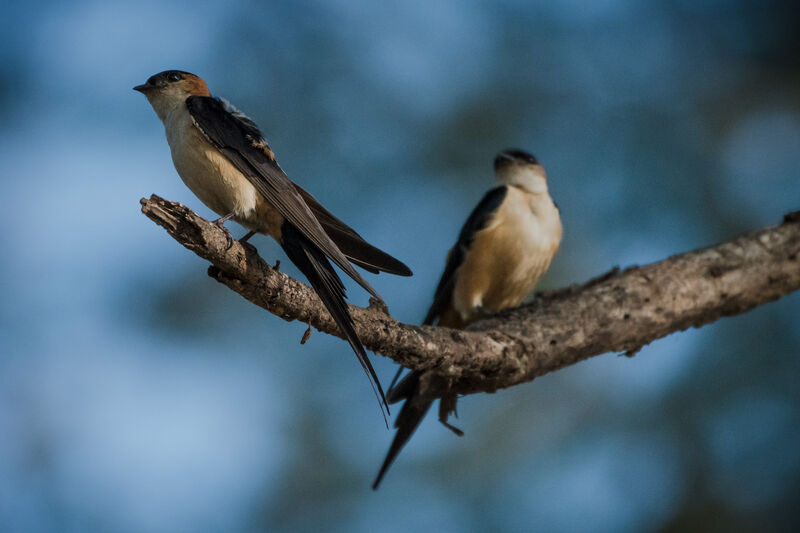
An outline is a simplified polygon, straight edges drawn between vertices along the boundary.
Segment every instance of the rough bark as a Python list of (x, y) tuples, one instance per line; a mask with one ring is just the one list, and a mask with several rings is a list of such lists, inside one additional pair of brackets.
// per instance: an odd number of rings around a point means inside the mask
[[(592, 280), (562, 290), (540, 293), (533, 303), (492, 316), (463, 331), (400, 323), (391, 317), (381, 302), (371, 301), (369, 308), (350, 306), (358, 334), (366, 347), (412, 369), (433, 369), (448, 380), (453, 391), (462, 394), (489, 392), (521, 383), (607, 351), (634, 355), (642, 346), (671, 333), (707, 324), (726, 316), (742, 313), (800, 289), (800, 211), (785, 216), (782, 224), (747, 234), (719, 245), (680, 254), (649, 265), (617, 269)], [(167, 230), (174, 239), (212, 264), (208, 274), (255, 304), (286, 320), (299, 320), (326, 333), (341, 336), (337, 327), (313, 290), (265, 263), (252, 246), (234, 241), (231, 247), (224, 231), (180, 204), (154, 196), (141, 200), (143, 213)]]

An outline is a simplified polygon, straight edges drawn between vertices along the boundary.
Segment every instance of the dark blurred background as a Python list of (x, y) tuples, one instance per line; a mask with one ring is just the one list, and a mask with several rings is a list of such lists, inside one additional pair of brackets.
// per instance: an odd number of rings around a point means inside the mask
[[(507, 391), (466, 397), (459, 405), (461, 440), (428, 418), (375, 494), (369, 487), (390, 441), (366, 379), (346, 343), (316, 332), (300, 347), (304, 326), (270, 316), (207, 277), (205, 264), (139, 213), (138, 198), (156, 193), (213, 216), (182, 184), (173, 168), (161, 125), (145, 99), (130, 88), (167, 67), (193, 71), (258, 122), (289, 175), (372, 241), (410, 264), (416, 276), (370, 278), (397, 318), (416, 323), (424, 316), (448, 249), (471, 208), (493, 183), (491, 160), (500, 149), (519, 146), (543, 161), (564, 222), (564, 244), (541, 287), (551, 288), (585, 280), (612, 267), (651, 262), (771, 224), (800, 206), (800, 20), (796, 1), (442, 1), (116, 2), (5, 3), (0, 28), (0, 194), (4, 201), (0, 270), (0, 530), (12, 532), (351, 531), (797, 531), (800, 486), (800, 294), (697, 330), (681, 332), (647, 346), (633, 359), (607, 354)], [(253, 241), (265, 259), (284, 259), (277, 245), (262, 236)], [(390, 359), (372, 358), (385, 385), (396, 369)], [(352, 303), (366, 304), (365, 292), (349, 284)]]

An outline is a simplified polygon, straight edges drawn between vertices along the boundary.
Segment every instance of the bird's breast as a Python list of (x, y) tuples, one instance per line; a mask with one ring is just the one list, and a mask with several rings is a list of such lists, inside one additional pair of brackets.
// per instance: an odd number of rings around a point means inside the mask
[(548, 195), (530, 195), (514, 187), (510, 187), (506, 198), (487, 227), (477, 232), (463, 263), (459, 270), (454, 294), (456, 307), (463, 316), (471, 312), (476, 305), (490, 311), (496, 311), (518, 305), (533, 289), (540, 278), (546, 271), (560, 244), (562, 229), (558, 212)]
[[(185, 113), (174, 113), (168, 116), (164, 123), (174, 165), (181, 178), (193, 193), (207, 206), (220, 216), (233, 213), (238, 221), (249, 227), (254, 225), (246, 223), (254, 220), (260, 195), (249, 181), (217, 148), (210, 144), (203, 134), (194, 124), (187, 110)], [(250, 229), (260, 229), (254, 226)]]

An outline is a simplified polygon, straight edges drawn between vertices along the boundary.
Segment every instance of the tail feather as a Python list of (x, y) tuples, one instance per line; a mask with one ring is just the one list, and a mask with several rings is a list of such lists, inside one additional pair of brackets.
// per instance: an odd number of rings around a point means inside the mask
[(390, 384), (389, 388), (387, 392), (387, 400), (390, 400), (390, 403), (395, 403), (389, 399), (392, 397), (392, 392), (395, 388), (395, 385), (401, 376), (405, 368), (400, 366)]
[(412, 272), (405, 264), (388, 254), (368, 243), (356, 232), (322, 206), (311, 194), (295, 184), (296, 189), (328, 235), (349, 261), (370, 272), (377, 274), (381, 271), (402, 276), (411, 276)]
[[(377, 489), (383, 477), (404, 446), (410, 439), (430, 408), (434, 400), (433, 398), (424, 398), (419, 395), (419, 379), (422, 373), (414, 371), (404, 378), (399, 384), (397, 389), (391, 389), (389, 393), (392, 403), (405, 397), (406, 401), (397, 417), (394, 426), (398, 429), (386, 457), (372, 486), (373, 490)], [(397, 396), (392, 395), (397, 392)]]
[(394, 383), (404, 369), (402, 366), (398, 371), (392, 384), (387, 394), (387, 399), (390, 404), (396, 403), (402, 400), (410, 400), (418, 390), (419, 386), (419, 381), (422, 373), (418, 371), (413, 371), (408, 374), (394, 386)]
[(345, 287), (328, 260), (325, 255), (298, 230), (288, 222), (283, 222), (281, 244), (288, 257), (306, 277), (331, 315), (355, 353), (362, 367), (367, 375), (374, 392), (382, 407), (381, 411), (386, 423), (386, 416), (389, 412), (388, 403), (378, 378), (356, 333), (354, 323), (345, 302)]

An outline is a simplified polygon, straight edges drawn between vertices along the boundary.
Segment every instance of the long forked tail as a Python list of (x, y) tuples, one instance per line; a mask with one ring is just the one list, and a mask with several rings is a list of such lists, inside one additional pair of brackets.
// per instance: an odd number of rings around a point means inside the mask
[(386, 457), (372, 486), (373, 490), (377, 489), (383, 477), (404, 446), (409, 440), (425, 416), (433, 402), (434, 398), (423, 398), (419, 393), (421, 372), (412, 371), (395, 387), (390, 388), (388, 398), (390, 404), (405, 399), (406, 401), (397, 417), (394, 426), (398, 429)]
[(281, 245), (288, 257), (306, 277), (331, 315), (355, 353), (370, 382), (381, 407), (384, 422), (388, 424), (386, 417), (389, 412), (388, 404), (378, 378), (356, 333), (353, 320), (347, 308), (345, 290), (344, 286), (325, 255), (296, 228), (288, 222), (284, 222), (282, 226)]
[(336, 217), (319, 203), (313, 196), (298, 185), (294, 184), (296, 189), (312, 212), (324, 230), (349, 261), (377, 275), (380, 271), (402, 276), (411, 276), (412, 272), (405, 264), (388, 254), (366, 242), (357, 232)]

